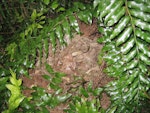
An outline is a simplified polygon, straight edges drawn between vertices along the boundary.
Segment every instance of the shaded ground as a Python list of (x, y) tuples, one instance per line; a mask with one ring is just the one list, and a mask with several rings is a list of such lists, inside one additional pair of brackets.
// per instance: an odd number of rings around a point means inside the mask
[[(113, 79), (108, 77), (102, 72), (105, 66), (104, 62), (100, 65), (98, 65), (97, 61), (97, 57), (102, 47), (103, 46), (97, 43), (97, 38), (101, 36), (99, 35), (97, 29), (95, 21), (92, 25), (87, 25), (83, 23), (79, 22), (80, 28), (83, 35), (75, 35), (73, 39), (69, 40), (67, 36), (65, 38), (68, 44), (68, 46), (62, 49), (57, 49), (55, 56), (52, 51), (51, 52), (52, 48), (50, 45), (49, 50), (49, 57), (46, 59), (43, 58), (43, 62), (46, 62), (53, 67), (54, 70), (65, 73), (68, 75), (64, 77), (63, 78), (62, 88), (67, 91), (68, 90), (74, 86), (68, 85), (68, 84), (74, 81), (74, 77), (77, 76), (82, 77), (84, 81), (88, 82), (91, 81), (93, 82), (93, 88), (95, 88), (103, 86)], [(25, 77), (23, 77), (23, 85), (28, 87), (32, 87), (34, 85), (43, 87), (47, 87), (48, 84), (49, 83), (40, 76), (46, 73), (47, 73), (44, 66), (39, 66), (38, 62), (35, 70), (30, 70), (31, 79), (29, 79)], [(108, 97), (106, 94), (102, 94), (101, 104), (103, 108), (107, 108), (109, 106), (110, 102)], [(50, 113), (63, 113), (63, 109), (67, 107), (67, 104), (63, 104), (50, 111), (52, 112)], [(30, 95), (31, 90), (25, 90), (24, 93), (26, 95)]]

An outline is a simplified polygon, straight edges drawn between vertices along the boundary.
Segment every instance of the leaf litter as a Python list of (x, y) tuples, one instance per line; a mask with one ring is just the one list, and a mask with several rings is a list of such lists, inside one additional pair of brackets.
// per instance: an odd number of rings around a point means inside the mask
[[(105, 74), (103, 72), (104, 69), (106, 64), (103, 62), (100, 66), (98, 63), (98, 55), (103, 46), (103, 45), (97, 43), (97, 38), (101, 37), (102, 36), (98, 33), (96, 21), (94, 21), (92, 25), (88, 25), (84, 23), (79, 21), (79, 26), (82, 33), (81, 35), (77, 34), (75, 34), (73, 39), (72, 37), (71, 41), (66, 35), (65, 37), (66, 43), (67, 41), (67, 46), (62, 49), (61, 50), (58, 43), (57, 49), (55, 54), (53, 53), (51, 44), (49, 47), (49, 54), (47, 60), (44, 56), (42, 59), (42, 64), (40, 65), (38, 60), (36, 64), (36, 68), (31, 70), (29, 70), (30, 75), (30, 79), (24, 76), (22, 76), (23, 81), (23, 85), (28, 88), (22, 91), (26, 96), (30, 96), (31, 92), (33, 92), (30, 88), (34, 86), (38, 86), (42, 87), (46, 89), (49, 83), (49, 82), (42, 77), (42, 75), (47, 74), (49, 74), (48, 73), (45, 68), (45, 62), (52, 66), (52, 68), (56, 71), (61, 72), (66, 74), (66, 76), (62, 78), (63, 82), (62, 80), (61, 86), (65, 92), (69, 91), (72, 88), (77, 87), (83, 83), (84, 82), (86, 83), (85, 87), (90, 82), (94, 83), (93, 84), (93, 88), (103, 87), (105, 85), (109, 82), (113, 80), (113, 79), (109, 77)], [(68, 103), (63, 103), (53, 109), (49, 109), (51, 113), (63, 113), (63, 110), (67, 108), (68, 107)], [(103, 93), (102, 96), (100, 103), (101, 101), (101, 106), (105, 109), (109, 107), (110, 103), (109, 96), (108, 98), (107, 94)], [(77, 78), (83, 78), (79, 80), (78, 80), (76, 84), (72, 84), (75, 80)], [(46, 90), (50, 93), (53, 91), (48, 89)]]

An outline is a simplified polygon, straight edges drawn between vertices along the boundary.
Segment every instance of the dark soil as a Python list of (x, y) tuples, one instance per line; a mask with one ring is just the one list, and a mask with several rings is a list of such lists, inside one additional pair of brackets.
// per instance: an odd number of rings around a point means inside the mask
[[(67, 76), (63, 77), (63, 82), (61, 86), (66, 92), (69, 88), (73, 87), (72, 86), (68, 84), (74, 81), (74, 76), (82, 77), (84, 81), (88, 82), (92, 81), (93, 83), (93, 88), (101, 87), (103, 86), (112, 80), (112, 78), (110, 78), (103, 73), (103, 69), (105, 68), (105, 63), (103, 62), (100, 66), (97, 62), (97, 57), (102, 48), (103, 45), (98, 44), (97, 42), (97, 38), (101, 36), (98, 32), (97, 27), (95, 22), (94, 21), (92, 25), (87, 25), (81, 22), (79, 22), (80, 27), (81, 31), (84, 34), (80, 35), (76, 35), (75, 33), (73, 40), (69, 40), (68, 36), (65, 36), (65, 40), (67, 41), (68, 45), (67, 47), (62, 48), (58, 47), (55, 54), (52, 52), (52, 48), (53, 47), (49, 46), (49, 55), (47, 59), (44, 58), (42, 59), (43, 65), (39, 65), (39, 62), (37, 62), (36, 67), (34, 70), (30, 70), (31, 79), (24, 77), (22, 77), (23, 81), (23, 85), (28, 87), (30, 88), (33, 86), (42, 86), (40, 87), (46, 88), (48, 84), (48, 80), (47, 82), (41, 75), (47, 73), (45, 69), (44, 62), (46, 62), (50, 65), (52, 66), (55, 71), (62, 72), (67, 74)], [(101, 103), (102, 107), (106, 109), (110, 104), (109, 98), (104, 92), (102, 95)], [(67, 108), (68, 104), (62, 104), (55, 108), (56, 109), (51, 110), (50, 109), (51, 113), (63, 113), (63, 109)], [(30, 90), (24, 90), (24, 94), (28, 96), (29, 96), (32, 91)]]

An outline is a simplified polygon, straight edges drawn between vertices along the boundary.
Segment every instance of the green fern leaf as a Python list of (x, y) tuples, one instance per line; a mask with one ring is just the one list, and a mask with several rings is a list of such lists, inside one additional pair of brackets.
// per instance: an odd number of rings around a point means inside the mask
[[(95, 0), (94, 4), (94, 8), (98, 10), (96, 13), (99, 22), (104, 23), (100, 25), (101, 29), (100, 30), (104, 35), (105, 38), (103, 38), (105, 45), (102, 50), (105, 54), (104, 58), (108, 66), (105, 70), (109, 76), (116, 77), (116, 80), (111, 82), (106, 86), (106, 90), (111, 97), (112, 103), (111, 107), (117, 106), (116, 112), (122, 112), (127, 113), (138, 112), (140, 100), (142, 100), (142, 95), (150, 89), (150, 81), (148, 77), (150, 61), (150, 51), (149, 47), (150, 41), (150, 14), (150, 6), (149, 1), (145, 0), (129, 1), (131, 0), (109, 0), (98, 2)], [(136, 109), (132, 109), (134, 106)]]
[(63, 33), (62, 28), (60, 25), (56, 27), (56, 31), (55, 32), (59, 40), (60, 44), (60, 45), (64, 45)]

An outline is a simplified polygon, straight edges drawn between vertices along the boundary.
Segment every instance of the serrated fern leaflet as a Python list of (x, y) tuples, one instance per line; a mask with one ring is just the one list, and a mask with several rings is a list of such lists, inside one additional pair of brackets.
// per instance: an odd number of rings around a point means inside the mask
[(105, 71), (108, 75), (117, 78), (106, 86), (106, 90), (109, 94), (113, 103), (111, 107), (117, 106), (116, 112), (122, 112), (126, 113), (131, 112), (139, 112), (140, 100), (144, 97), (148, 97), (147, 92), (150, 87), (149, 71), (150, 59), (150, 23), (150, 3), (146, 0), (138, 0), (134, 1), (126, 0), (105, 0), (99, 1), (95, 0), (94, 7), (100, 10), (96, 15), (99, 21), (104, 23), (100, 25), (100, 30), (104, 35), (103, 40), (104, 38), (105, 45), (103, 51), (107, 54), (103, 57), (106, 61), (108, 66)]

